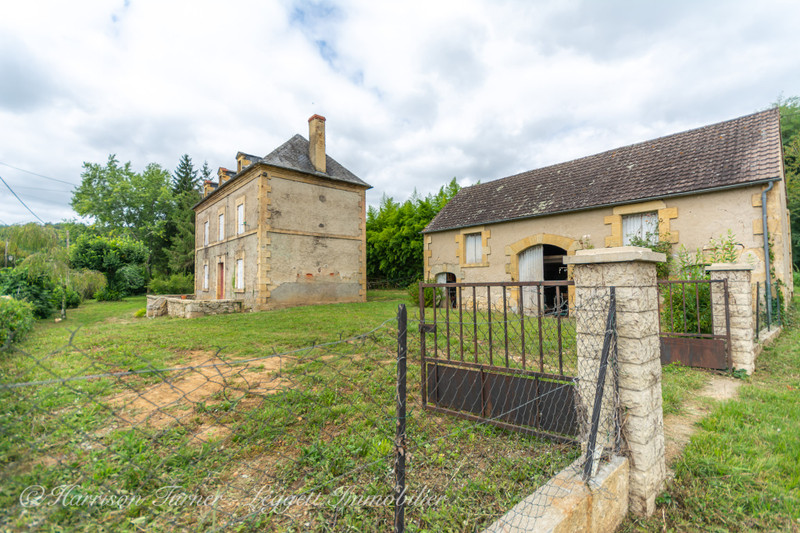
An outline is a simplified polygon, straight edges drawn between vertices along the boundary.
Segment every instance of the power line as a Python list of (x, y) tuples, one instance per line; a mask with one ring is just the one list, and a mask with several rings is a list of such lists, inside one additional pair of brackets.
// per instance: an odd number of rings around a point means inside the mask
[(73, 186), (76, 184), (67, 181), (49, 177), (44, 175), (13, 166), (3, 162), (0, 162), (0, 164), (19, 171), (57, 182), (64, 183)]
[(0, 180), (4, 183), (9, 190), (27, 210), (37, 219), (42, 223), (46, 224), (44, 220), (43, 220), (30, 209), (25, 203), (14, 191), (6, 181), (0, 175)]

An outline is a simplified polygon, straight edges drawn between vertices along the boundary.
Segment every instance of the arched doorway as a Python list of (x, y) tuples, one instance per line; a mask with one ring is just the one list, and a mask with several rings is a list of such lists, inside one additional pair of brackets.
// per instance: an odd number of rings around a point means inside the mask
[[(444, 303), (449, 301), (449, 306), (454, 309), (457, 305), (457, 291), (455, 287), (447, 287), (446, 292), (447, 296), (441, 300), (442, 301), (438, 304), (441, 308), (448, 304)], [(436, 283), (456, 283), (457, 280), (455, 274), (450, 272), (442, 272), (437, 274), (436, 275)]]
[[(557, 246), (546, 244), (538, 244), (527, 248), (519, 253), (518, 260), (519, 281), (559, 281), (568, 279), (567, 267), (562, 261), (567, 254), (566, 250)], [(565, 313), (568, 307), (566, 290), (559, 287), (544, 287), (539, 302), (539, 291), (537, 287), (525, 287), (523, 291), (523, 303), (525, 308), (530, 310), (542, 308), (545, 314), (558, 314)]]

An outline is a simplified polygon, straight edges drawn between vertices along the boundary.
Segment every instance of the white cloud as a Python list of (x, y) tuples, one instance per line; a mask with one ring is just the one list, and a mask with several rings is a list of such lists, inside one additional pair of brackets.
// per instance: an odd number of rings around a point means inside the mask
[[(69, 3), (31, 0), (0, 5), (0, 161), (78, 184), (83, 161), (104, 162), (110, 152), (139, 169), (153, 161), (173, 170), (183, 152), (191, 155), (197, 165), (232, 166), (237, 150), (264, 155), (295, 133), (306, 135), (306, 118), (315, 112), (326, 115), (329, 153), (376, 188), (368, 194), (374, 204), (384, 192), (402, 200), (415, 188), (425, 195), (455, 176), (466, 185), (745, 114), (765, 107), (780, 94), (799, 94), (797, 46), (795, 25), (800, 6), (788, 2), (652, 3), (569, 1), (318, 2), (307, 0), (276, 2), (157, 2), (150, 0)], [(66, 187), (0, 165), (0, 172), (37, 214), (50, 221), (70, 217)], [(0, 221), (17, 222), (33, 219), (11, 195), (3, 191)]]

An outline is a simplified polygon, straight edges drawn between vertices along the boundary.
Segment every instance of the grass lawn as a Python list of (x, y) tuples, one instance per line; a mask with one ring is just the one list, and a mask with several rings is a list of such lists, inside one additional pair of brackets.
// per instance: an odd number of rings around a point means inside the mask
[[(369, 291), (367, 303), (312, 306), (265, 312), (215, 316), (190, 320), (133, 318), (146, 303), (143, 297), (112, 303), (91, 302), (71, 312), (66, 323), (41, 322), (15, 353), (0, 354), (0, 379), (6, 384), (90, 374), (192, 365), (193, 369), (112, 377), (0, 390), (0, 528), (148, 530), (209, 529), (234, 526), (242, 530), (384, 530), (391, 526), (392, 506), (345, 503), (348, 496), (385, 498), (391, 494), (395, 406), (396, 310), (406, 291)], [(413, 309), (410, 305), (407, 487), (411, 496), (429, 493), (442, 500), (435, 505), (411, 505), (406, 511), (408, 531), (470, 531), (481, 529), (577, 457), (578, 449), (420, 410), (419, 355)], [(51, 489), (76, 485), (73, 493), (83, 496), (73, 505), (22, 505), (19, 495), (33, 484)], [(282, 499), (300, 495), (316, 501), (314, 505)], [(172, 486), (180, 500), (167, 498), (163, 488)], [(87, 505), (87, 500), (114, 503)], [(255, 358), (246, 364), (225, 364)]]
[(653, 517), (647, 520), (629, 519), (622, 531), (800, 531), (800, 328), (797, 321), (796, 308), (800, 301), (800, 290), (795, 290), (795, 309), (782, 336), (759, 356), (756, 374), (746, 379), (740, 390), (738, 398), (719, 405), (705, 418), (675, 467), (675, 478), (658, 500), (658, 507)]

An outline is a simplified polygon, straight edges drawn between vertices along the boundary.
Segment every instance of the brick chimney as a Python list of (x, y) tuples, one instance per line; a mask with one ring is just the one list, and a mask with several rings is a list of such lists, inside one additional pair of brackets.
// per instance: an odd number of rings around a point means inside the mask
[(312, 164), (317, 172), (326, 173), (325, 133), (325, 117), (316, 114), (309, 118), (309, 156)]

